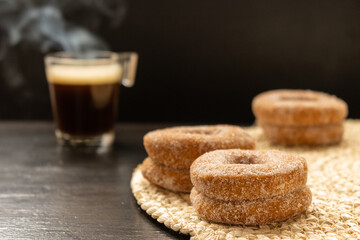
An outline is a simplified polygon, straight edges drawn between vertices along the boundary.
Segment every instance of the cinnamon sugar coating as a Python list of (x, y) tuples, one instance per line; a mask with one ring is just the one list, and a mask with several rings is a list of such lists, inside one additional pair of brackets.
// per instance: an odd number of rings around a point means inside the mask
[(150, 182), (156, 185), (171, 191), (180, 192), (190, 192), (192, 185), (190, 177), (189, 169), (179, 169), (168, 167), (164, 165), (155, 163), (151, 158), (146, 158), (141, 166), (141, 170), (144, 177)]
[(218, 150), (206, 153), (195, 160), (191, 167), (190, 173), (192, 182), (196, 190), (211, 198), (228, 201), (233, 201), (241, 199), (246, 200), (251, 200), (261, 198), (268, 198), (277, 195), (286, 194), (305, 185), (307, 181), (307, 164), (305, 159), (299, 156), (289, 154), (276, 150), (249, 150), (232, 149), (228, 150)]
[(255, 225), (284, 220), (305, 211), (309, 206), (311, 204), (312, 196), (310, 189), (306, 186), (283, 195), (279, 195), (268, 198), (263, 198), (252, 200), (224, 201), (210, 198), (200, 193), (194, 188), (192, 190), (190, 196), (191, 203), (201, 218), (215, 222), (230, 224), (236, 224)]
[(262, 121), (272, 125), (284, 125), (288, 126), (297, 125), (313, 125), (337, 123), (342, 121), (348, 115), (348, 108), (346, 102), (336, 97), (336, 96), (325, 93), (308, 90), (291, 90), (281, 89), (279, 90), (274, 90), (261, 93), (254, 98), (252, 104), (252, 109), (255, 116)]
[(270, 139), (270, 141), (276, 144), (287, 145), (315, 145), (334, 144), (339, 143), (342, 139), (344, 128), (342, 122), (338, 123), (309, 126), (284, 126), (270, 125), (262, 123), (258, 121), (259, 126), (261, 126), (263, 130), (265, 135)]
[(147, 133), (144, 137), (144, 146), (150, 158), (155, 162), (176, 168), (189, 168), (194, 160), (201, 155), (207, 152), (218, 149), (229, 149), (233, 148), (252, 149), (255, 147), (255, 142), (251, 135), (241, 128), (237, 126), (225, 125), (217, 125), (205, 126), (188, 126), (168, 128), (157, 130)]

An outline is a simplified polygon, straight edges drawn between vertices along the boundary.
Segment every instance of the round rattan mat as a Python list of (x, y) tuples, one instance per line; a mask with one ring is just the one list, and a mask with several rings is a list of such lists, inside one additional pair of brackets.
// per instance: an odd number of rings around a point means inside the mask
[(154, 186), (144, 179), (138, 166), (134, 171), (131, 181), (132, 192), (141, 208), (159, 222), (175, 231), (190, 235), (192, 239), (360, 239), (360, 120), (346, 120), (344, 138), (340, 145), (321, 147), (301, 147), (286, 148), (278, 146), (271, 146), (266, 140), (257, 126), (248, 129), (256, 139), (257, 149), (265, 149), (274, 148), (301, 155), (307, 159), (309, 170), (309, 177), (308, 182), (313, 194), (313, 201), (307, 212), (291, 218), (283, 222), (273, 223), (265, 225), (254, 226), (225, 225), (208, 222), (199, 218), (190, 203), (188, 194), (177, 194)]

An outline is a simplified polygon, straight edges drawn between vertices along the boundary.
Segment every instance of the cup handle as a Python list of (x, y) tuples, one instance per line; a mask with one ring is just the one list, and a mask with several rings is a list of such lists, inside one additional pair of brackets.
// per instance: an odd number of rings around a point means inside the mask
[(121, 80), (122, 85), (124, 85), (126, 87), (131, 87), (134, 85), (135, 81), (136, 73), (138, 58), (138, 54), (134, 52), (126, 52), (120, 54), (120, 60), (123, 68), (123, 72)]

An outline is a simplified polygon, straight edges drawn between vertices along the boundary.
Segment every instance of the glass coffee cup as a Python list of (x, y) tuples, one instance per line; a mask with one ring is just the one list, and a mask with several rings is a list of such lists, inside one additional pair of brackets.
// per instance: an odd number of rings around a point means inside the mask
[(138, 55), (132, 52), (119, 53), (104, 51), (88, 51), (84, 52), (60, 52), (49, 54), (45, 58), (46, 74), (50, 92), (51, 103), (56, 126), (55, 134), (59, 144), (63, 146), (104, 150), (108, 149), (112, 146), (115, 136), (114, 130), (117, 116), (120, 84), (130, 88), (134, 85)]

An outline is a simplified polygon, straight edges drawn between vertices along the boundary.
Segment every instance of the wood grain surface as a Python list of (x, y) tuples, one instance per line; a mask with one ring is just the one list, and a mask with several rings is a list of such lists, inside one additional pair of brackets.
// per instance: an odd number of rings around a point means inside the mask
[(57, 148), (54, 132), (54, 124), (47, 122), (0, 122), (0, 239), (188, 239), (189, 237), (172, 231), (155, 221), (139, 208), (131, 193), (129, 183), (132, 171), (146, 156), (142, 143), (142, 137), (147, 131), (157, 128), (163, 127), (167, 125), (124, 124), (118, 125), (116, 131), (116, 140), (113, 150), (109, 154), (101, 155), (68, 152)]

